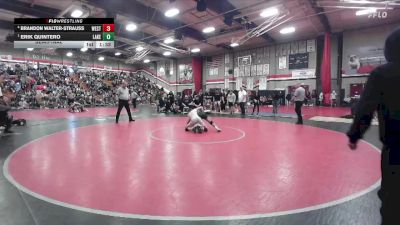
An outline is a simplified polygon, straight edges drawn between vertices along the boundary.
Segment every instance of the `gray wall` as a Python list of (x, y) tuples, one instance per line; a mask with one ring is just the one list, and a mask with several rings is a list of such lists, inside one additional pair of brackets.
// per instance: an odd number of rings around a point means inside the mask
[[(218, 69), (218, 74), (215, 76), (210, 76), (209, 71), (209, 65), (206, 58), (203, 62), (203, 83), (210, 81), (221, 80), (225, 78), (231, 78), (235, 76), (231, 76), (225, 77), (225, 68), (232, 69), (238, 66), (238, 57), (246, 56), (251, 54), (252, 65), (269, 64), (269, 74), (291, 74), (292, 71), (288, 69), (288, 52), (281, 54), (277, 55), (277, 49), (283, 46), (287, 46), (292, 43), (283, 43), (283, 44), (260, 47), (253, 49), (244, 50), (226, 53), (224, 54), (228, 54), (229, 62), (225, 64), (225, 55), (218, 55), (211, 58), (220, 58), (220, 63)], [(314, 89), (316, 85), (315, 79), (300, 80), (302, 81), (294, 80), (270, 80), (267, 85), (267, 89), (285, 88), (289, 85), (295, 84), (300, 82), (309, 84), (312, 89)], [(309, 53), (309, 68), (316, 69), (316, 50)], [(287, 56), (287, 64), (286, 69), (278, 69), (278, 58), (281, 56)], [(224, 88), (224, 84), (223, 82), (219, 84), (206, 84), (207, 89), (217, 87)], [(251, 77), (253, 77), (254, 81), (258, 80), (262, 77), (264, 77), (268, 74), (263, 74), (263, 76), (257, 76), (252, 74)], [(230, 83), (230, 88), (234, 89), (235, 87), (234, 83)], [(296, 43), (303, 42), (307, 40), (303, 40), (301, 41), (296, 41)], [(247, 77), (243, 77), (243, 81), (247, 79)]]
[(339, 87), (337, 79), (337, 69), (339, 53), (338, 52), (338, 36), (336, 35), (331, 35), (331, 88), (337, 92), (335, 93), (340, 93)]
[(356, 55), (361, 58), (366, 57), (383, 57), (383, 52), (385, 39), (389, 34), (393, 30), (400, 25), (400, 24), (393, 24), (371, 28), (358, 30), (349, 31), (343, 32), (343, 63), (342, 68), (345, 72), (345, 74), (357, 74), (356, 70), (350, 68), (349, 61), (349, 55)]
[[(343, 53), (342, 57), (343, 63), (342, 68), (346, 75), (357, 75), (357, 71), (355, 69), (351, 69), (349, 63), (349, 55), (356, 55), (361, 58), (376, 57), (383, 57), (384, 43), (387, 37), (394, 29), (400, 25), (400, 23), (396, 24), (392, 24), (365, 29), (348, 31), (343, 33)], [(350, 84), (363, 83), (367, 82), (368, 76), (354, 77), (350, 77), (342, 76), (342, 88), (345, 89), (345, 96), (350, 95)], [(385, 63), (385, 60), (382, 60), (381, 63)], [(370, 63), (367, 61), (363, 61), (361, 62)], [(371, 64), (375, 62), (370, 61)]]
[(342, 80), (342, 88), (345, 89), (345, 97), (350, 94), (350, 86), (351, 84), (366, 83), (368, 76), (364, 76), (362, 77), (343, 77)]
[(79, 51), (73, 51), (73, 57), (68, 57), (64, 54), (67, 52), (63, 50), (51, 51), (47, 51), (44, 49), (35, 49), (32, 51), (28, 51), (25, 49), (14, 49), (12, 44), (6, 43), (0, 43), (0, 48), (1, 50), (0, 55), (12, 55), (13, 58), (17, 58), (29, 60), (36, 60), (40, 61), (45, 60), (51, 62), (55, 64), (74, 65), (79, 62), (82, 62), (82, 66), (89, 67), (99, 67), (105, 66), (110, 67), (115, 70), (123, 69), (130, 70), (134, 70), (135, 66), (130, 64), (126, 64), (122, 61), (111, 58), (107, 58), (103, 61), (98, 61), (97, 59), (99, 55), (95, 55), (88, 53), (83, 53)]
[(316, 89), (316, 79), (306, 79), (302, 80), (291, 80), (273, 81), (274, 80), (268, 81), (267, 88), (269, 90), (279, 89), (283, 88), (286, 92), (288, 90), (287, 87), (289, 86), (293, 86), (300, 83), (306, 85), (308, 85), (310, 91)]

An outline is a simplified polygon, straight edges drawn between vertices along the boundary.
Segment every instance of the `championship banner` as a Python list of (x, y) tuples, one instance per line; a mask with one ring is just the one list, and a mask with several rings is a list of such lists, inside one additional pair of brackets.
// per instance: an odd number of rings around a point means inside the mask
[(247, 89), (249, 90), (253, 90), (254, 88), (254, 82), (253, 84), (254, 80), (253, 78), (247, 78)]
[(267, 78), (263, 77), (261, 79), (260, 77), (259, 86), (259, 90), (267, 90)]
[(292, 70), (292, 78), (302, 79), (305, 78), (315, 78), (315, 69), (305, 69), (303, 70)]
[(190, 64), (180, 64), (178, 67), (179, 82), (184, 83), (193, 83), (193, 72), (192, 65)]
[(284, 57), (279, 57), (278, 60), (278, 67), (280, 70), (288, 68), (287, 67), (287, 60), (286, 56), (282, 56)]
[(225, 89), (229, 89), (229, 79), (227, 78), (225, 79), (224, 80), (224, 87)]
[(0, 59), (5, 60), (12, 60), (12, 55), (0, 55)]
[(242, 77), (238, 77), (237, 79), (236, 77), (236, 90), (240, 90), (240, 89), (243, 85), (243, 78)]

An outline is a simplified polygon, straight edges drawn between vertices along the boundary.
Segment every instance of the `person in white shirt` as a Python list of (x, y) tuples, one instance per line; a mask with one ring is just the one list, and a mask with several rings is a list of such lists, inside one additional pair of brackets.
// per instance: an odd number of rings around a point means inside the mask
[(334, 89), (331, 93), (331, 97), (330, 95), (331, 99), (331, 107), (335, 107), (336, 105), (336, 98), (337, 94)]
[(129, 90), (125, 81), (123, 81), (121, 86), (117, 89), (118, 104), (118, 108), (116, 116), (116, 123), (118, 123), (120, 115), (120, 113), (123, 107), (126, 109), (129, 117), (129, 122), (134, 121), (132, 117), (131, 112), (129, 107), (129, 103), (130, 97)]
[(298, 117), (297, 123), (295, 124), (303, 124), (303, 120), (301, 110), (301, 108), (304, 102), (305, 96), (305, 89), (299, 84), (298, 84), (293, 96), (293, 99), (295, 103), (295, 111)]
[(247, 101), (247, 91), (242, 87), (240, 87), (240, 91), (238, 93), (238, 100), (240, 107), (241, 111), (241, 115), (244, 116), (245, 116), (245, 105)]
[(217, 130), (217, 132), (221, 132), (221, 130), (215, 123), (215, 122), (208, 118), (207, 114), (204, 111), (202, 106), (201, 106), (191, 110), (188, 114), (188, 120), (185, 129), (185, 131), (191, 131), (195, 133), (198, 133), (207, 132), (208, 130), (203, 121), (203, 119), (205, 120)]
[(323, 95), (324, 97), (323, 92), (320, 92), (319, 97), (319, 106), (322, 106), (323, 104)]
[(229, 108), (230, 114), (233, 114), (235, 110), (235, 108), (236, 96), (232, 91), (229, 91), (229, 93), (227, 97), (228, 106)]

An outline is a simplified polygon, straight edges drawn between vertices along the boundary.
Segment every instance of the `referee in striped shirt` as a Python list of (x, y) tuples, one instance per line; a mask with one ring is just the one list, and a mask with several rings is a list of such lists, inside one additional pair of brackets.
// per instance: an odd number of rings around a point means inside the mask
[(123, 107), (126, 109), (129, 117), (129, 122), (134, 121), (132, 117), (131, 112), (129, 106), (130, 95), (129, 90), (127, 87), (127, 84), (124, 80), (122, 83), (122, 86), (117, 89), (117, 94), (119, 102), (118, 105), (118, 110), (116, 116), (116, 123), (118, 123), (119, 119), (120, 113)]

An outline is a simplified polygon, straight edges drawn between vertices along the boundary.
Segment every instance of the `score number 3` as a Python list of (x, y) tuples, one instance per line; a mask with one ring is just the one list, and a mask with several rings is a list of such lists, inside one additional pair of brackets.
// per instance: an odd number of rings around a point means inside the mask
[(103, 24), (103, 32), (114, 32), (114, 24)]

